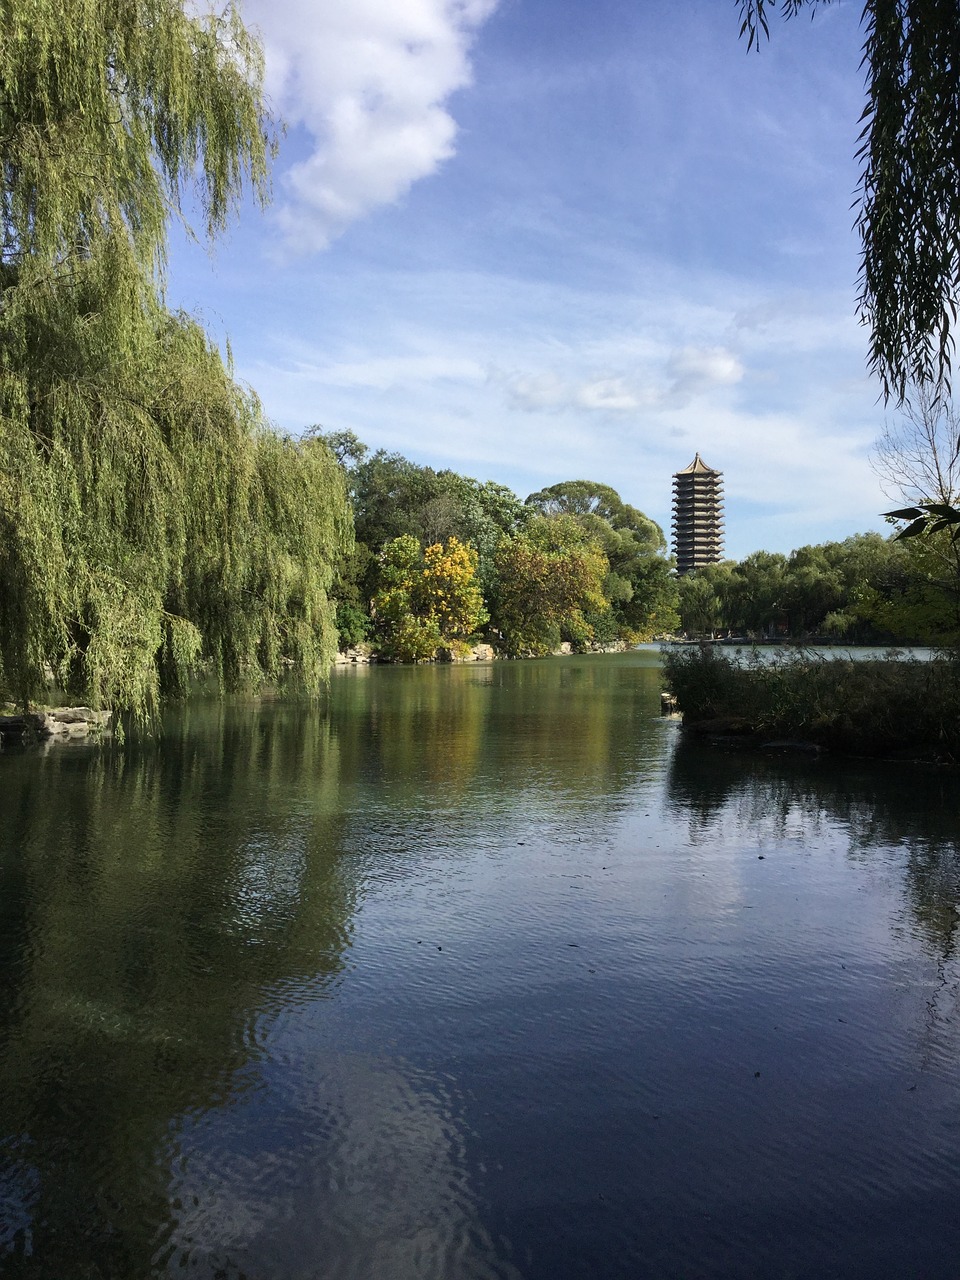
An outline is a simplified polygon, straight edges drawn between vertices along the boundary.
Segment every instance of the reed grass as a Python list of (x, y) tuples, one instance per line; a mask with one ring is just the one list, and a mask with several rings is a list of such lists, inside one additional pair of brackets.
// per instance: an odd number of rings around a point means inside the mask
[(771, 658), (756, 651), (728, 655), (708, 648), (667, 651), (663, 661), (668, 688), (674, 693), (686, 727), (703, 732), (737, 733), (761, 739), (786, 738), (812, 743), (845, 754), (925, 759), (960, 763), (960, 657), (954, 651), (927, 661), (892, 652), (878, 659), (825, 656), (801, 650), (787, 650)]

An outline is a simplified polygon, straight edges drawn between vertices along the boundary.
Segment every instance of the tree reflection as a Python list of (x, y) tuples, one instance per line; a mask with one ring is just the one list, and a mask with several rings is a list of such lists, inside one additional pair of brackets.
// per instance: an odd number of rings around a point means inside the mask
[(446, 803), (475, 806), (481, 817), (490, 801), (513, 797), (518, 803), (529, 804), (529, 786), (534, 780), (547, 811), (555, 804), (566, 810), (581, 797), (588, 803), (595, 799), (599, 781), (607, 792), (622, 792), (642, 773), (657, 766), (662, 756), (662, 725), (657, 720), (660, 684), (656, 661), (628, 654), (435, 668), (401, 667), (366, 672), (361, 668), (335, 678), (332, 714), (347, 778), (365, 778), (398, 789), (396, 799), (442, 793)]
[[(339, 853), (338, 760), (328, 721), (308, 710), (286, 709), (271, 714), (202, 706), (194, 707), (161, 740), (122, 753), (82, 749), (4, 761), (5, 818), (0, 836), (0, 927), (4, 979), (0, 1004), (0, 1198), (0, 1253), (28, 1268), (30, 1256), (43, 1258), (43, 1275), (144, 1277), (169, 1228), (169, 1136), (176, 1117), (222, 1105), (254, 1084), (260, 1042), (284, 985), (329, 986), (343, 967), (356, 893)], [(309, 804), (303, 802), (305, 776), (312, 787)]]
[(695, 841), (724, 814), (734, 814), (741, 826), (779, 838), (799, 823), (807, 839), (815, 838), (823, 820), (842, 825), (848, 835), (850, 857), (869, 861), (881, 847), (905, 849), (905, 892), (913, 918), (937, 955), (947, 958), (956, 948), (960, 920), (960, 841), (957, 834), (956, 774), (925, 768), (868, 762), (766, 758), (744, 750), (728, 751), (682, 739), (669, 764), (667, 800), (676, 816), (689, 819)]
[[(181, 1264), (237, 1275), (229, 1235), (231, 1206), (262, 1196), (256, 1161), (284, 1158), (260, 1143), (259, 1124), (268, 1113), (273, 1047), (296, 1019), (282, 1016), (333, 994), (346, 967), (357, 910), (377, 878), (407, 875), (406, 854), (473, 856), (480, 841), (515, 848), (517, 828), (568, 834), (574, 821), (596, 834), (614, 823), (639, 781), (661, 769), (664, 725), (658, 720), (659, 681), (656, 665), (625, 658), (350, 672), (334, 678), (329, 708), (191, 702), (175, 714), (157, 742), (3, 757), (4, 818), (0, 841), (0, 1268), (47, 1277), (138, 1277)], [(463, 1158), (452, 1105), (437, 1107), (431, 1078), (422, 1077), (409, 1108), (435, 1155), (443, 1242), (477, 1228), (467, 1185), (451, 1201), (441, 1185)], [(317, 1090), (293, 1111), (312, 1118), (314, 1102), (336, 1132), (338, 1148), (312, 1134), (319, 1177), (335, 1167), (336, 1149), (375, 1153), (378, 1127), (345, 1085), (340, 1116), (328, 1063), (311, 1063)], [(197, 1152), (236, 1156), (244, 1170), (223, 1171), (225, 1241), (191, 1242), (192, 1224), (215, 1221), (207, 1202), (186, 1203), (209, 1188)], [(402, 1070), (395, 1089), (379, 1066), (368, 1078), (389, 1099), (408, 1097)], [(277, 1183), (275, 1223), (286, 1222), (287, 1203)], [(313, 1231), (318, 1257), (327, 1243), (320, 1225)], [(446, 1134), (443, 1150), (432, 1138), (439, 1125)]]

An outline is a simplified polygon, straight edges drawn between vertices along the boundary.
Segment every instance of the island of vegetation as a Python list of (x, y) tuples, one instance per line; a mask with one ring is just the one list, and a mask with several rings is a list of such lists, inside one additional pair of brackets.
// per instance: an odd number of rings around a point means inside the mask
[(758, 652), (731, 654), (708, 647), (670, 650), (664, 657), (664, 674), (683, 716), (684, 730), (722, 746), (747, 746), (773, 750), (814, 753), (824, 749), (844, 755), (955, 765), (960, 763), (960, 661), (951, 652), (927, 659), (896, 652), (873, 658), (813, 653), (803, 649), (780, 649), (772, 656)]
[[(705, 642), (719, 636), (795, 642), (773, 652), (718, 651), (708, 643), (667, 652), (664, 673), (688, 730), (714, 740), (824, 748), (848, 754), (916, 759), (953, 764), (960, 762), (960, 551), (954, 515), (960, 483), (960, 424), (948, 400), (921, 391), (886, 428), (873, 457), (881, 482), (915, 504), (889, 514), (899, 533), (858, 535), (841, 542), (801, 548), (788, 557), (759, 551), (740, 562), (708, 565), (680, 579), (680, 615), (688, 634)], [(930, 645), (934, 654), (917, 658), (894, 652), (867, 660), (822, 648), (837, 642), (859, 645)]]

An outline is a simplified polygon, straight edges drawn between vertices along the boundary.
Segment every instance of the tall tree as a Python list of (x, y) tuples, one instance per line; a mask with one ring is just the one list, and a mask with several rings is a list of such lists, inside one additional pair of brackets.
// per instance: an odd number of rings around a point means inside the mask
[(610, 567), (601, 547), (572, 515), (535, 516), (521, 532), (501, 540), (496, 555), (496, 587), (492, 612), (494, 625), (500, 630), (504, 650), (511, 656), (544, 656), (565, 640), (581, 649), (594, 637), (597, 621), (610, 611), (602, 588)]
[(199, 15), (178, 0), (6, 0), (0, 7), (0, 218), (0, 684), (24, 703), (43, 689), (50, 666), (72, 693), (147, 715), (165, 688), (178, 688), (201, 658), (229, 683), (293, 670), (316, 689), (336, 642), (328, 593), (336, 553), (352, 536), (343, 480), (328, 449), (297, 446), (270, 431), (254, 398), (241, 392), (197, 324), (163, 306), (162, 283), (168, 217), (190, 189), (209, 235), (221, 228), (247, 183), (263, 198), (271, 141), (260, 89), (261, 53), (230, 5), (219, 14)]
[(558, 483), (527, 497), (526, 503), (545, 515), (568, 514), (580, 517), (594, 516), (603, 520), (614, 529), (628, 531), (633, 534), (638, 547), (651, 551), (663, 551), (666, 546), (666, 540), (659, 525), (636, 508), (624, 502), (612, 487), (595, 481), (577, 480)]
[(492, 481), (482, 483), (449, 470), (437, 471), (417, 464), (398, 454), (380, 450), (359, 458), (349, 472), (357, 541), (355, 552), (343, 570), (337, 589), (342, 598), (338, 610), (342, 640), (346, 645), (362, 638), (370, 622), (364, 623), (362, 609), (380, 587), (379, 553), (391, 541), (406, 534), (414, 537), (423, 548), (455, 538), (476, 551), (478, 584), (486, 599), (492, 598), (495, 574), (494, 557), (501, 538), (521, 527), (532, 513), (507, 487)]
[[(678, 623), (676, 581), (672, 574), (673, 562), (665, 556), (666, 541), (659, 525), (636, 508), (624, 502), (612, 487), (594, 481), (577, 480), (559, 483), (529, 496), (525, 504), (547, 516), (563, 515), (576, 520), (584, 530), (602, 549), (610, 565), (604, 584), (604, 594), (610, 607), (603, 631), (605, 640), (622, 639), (629, 642), (651, 639), (654, 634), (672, 630)], [(597, 631), (600, 618), (590, 620)]]

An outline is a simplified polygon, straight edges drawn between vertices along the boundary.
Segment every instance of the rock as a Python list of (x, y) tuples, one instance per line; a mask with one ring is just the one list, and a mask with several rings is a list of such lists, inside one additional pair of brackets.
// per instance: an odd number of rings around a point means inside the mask
[(336, 655), (335, 664), (339, 666), (348, 665), (366, 665), (374, 663), (377, 659), (373, 656), (368, 646), (362, 645), (340, 652)]
[(495, 654), (492, 645), (481, 643), (461, 650), (442, 647), (437, 650), (434, 661), (440, 663), (461, 663), (475, 661), (493, 661)]
[(108, 710), (96, 710), (86, 707), (44, 709), (17, 715), (0, 716), (0, 739), (24, 745), (46, 739), (78, 739), (101, 735), (108, 730), (112, 720), (112, 713)]

